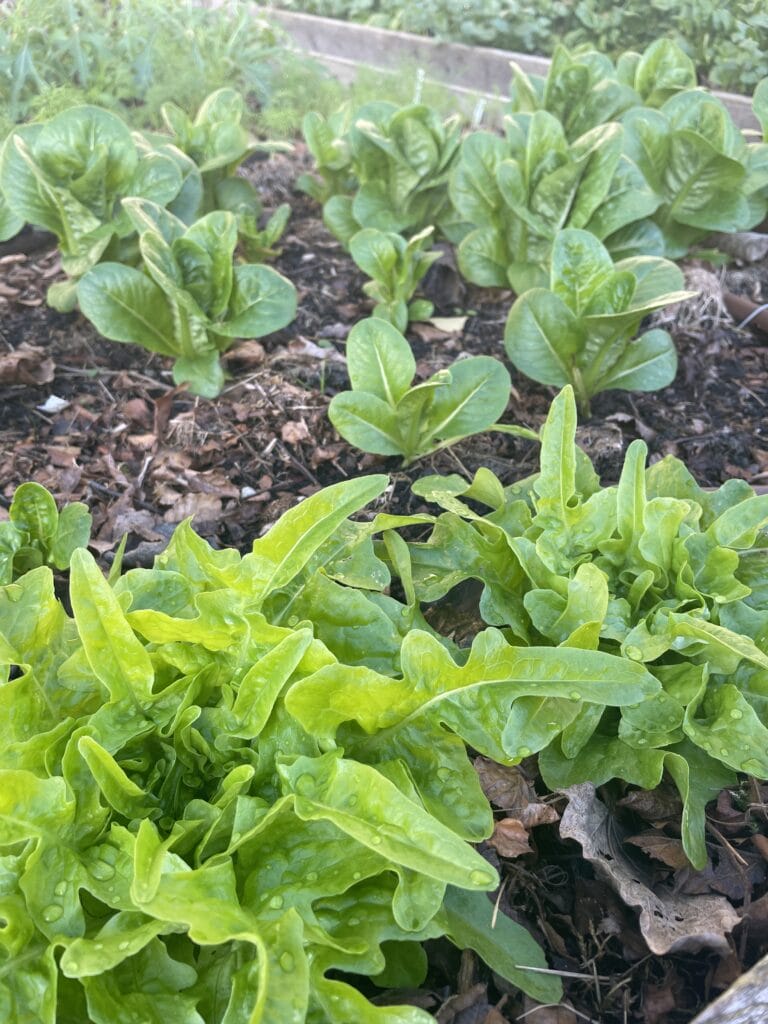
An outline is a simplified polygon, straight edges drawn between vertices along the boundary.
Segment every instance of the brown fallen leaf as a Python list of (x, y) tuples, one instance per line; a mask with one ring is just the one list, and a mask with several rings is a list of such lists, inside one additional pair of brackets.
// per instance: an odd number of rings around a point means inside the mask
[(682, 801), (676, 789), (671, 786), (663, 784), (653, 790), (633, 790), (617, 802), (617, 806), (629, 809), (649, 822), (658, 823), (670, 820), (679, 821), (682, 811)]
[(519, 766), (505, 766), (483, 757), (477, 757), (473, 763), (478, 773), (481, 787), (487, 798), (496, 806), (504, 810), (509, 817), (516, 818), (528, 829), (538, 825), (556, 822), (559, 816), (555, 808), (550, 805), (539, 802), (533, 786), (524, 774)]
[(54, 377), (55, 365), (53, 360), (47, 356), (45, 349), (30, 345), (25, 342), (13, 351), (0, 355), (0, 385), (21, 384), (34, 386), (51, 382)]
[(191, 516), (195, 517), (198, 521), (211, 522), (219, 519), (222, 512), (222, 504), (221, 499), (214, 495), (203, 493), (186, 493), (179, 496), (175, 504), (164, 513), (164, 522), (177, 523)]
[(661, 862), (674, 869), (682, 869), (689, 866), (689, 862), (680, 839), (667, 836), (656, 829), (626, 838), (625, 842), (637, 846), (650, 857)]
[(597, 874), (608, 882), (628, 905), (640, 907), (640, 930), (651, 952), (660, 955), (670, 952), (696, 952), (705, 948), (724, 955), (731, 949), (726, 937), (738, 923), (739, 916), (729, 901), (721, 896), (685, 896), (657, 887), (655, 892), (638, 877), (638, 869), (627, 857), (616, 834), (616, 826), (607, 808), (596, 796), (595, 787), (587, 782), (562, 790), (569, 800), (560, 825), (560, 836), (578, 841), (586, 858), (592, 863)]
[(309, 439), (310, 435), (307, 425), (302, 419), (297, 421), (288, 421), (281, 426), (281, 437), (284, 442), (294, 445)]
[(488, 843), (495, 848), (502, 857), (512, 858), (532, 853), (532, 849), (529, 844), (529, 837), (525, 827), (519, 820), (512, 818), (505, 818), (495, 823), (492, 836), (488, 839)]

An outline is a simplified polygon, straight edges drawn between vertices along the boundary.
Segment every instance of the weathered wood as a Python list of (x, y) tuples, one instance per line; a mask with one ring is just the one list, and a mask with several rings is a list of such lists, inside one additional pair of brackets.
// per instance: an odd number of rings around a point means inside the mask
[[(414, 64), (424, 68), (428, 80), (440, 83), (460, 95), (476, 95), (486, 99), (507, 98), (510, 79), (510, 62), (514, 61), (527, 73), (546, 75), (550, 62), (548, 58), (489, 48), (473, 47), (359, 24), (268, 8), (268, 16), (285, 30), (297, 46), (328, 66), (332, 73), (339, 71), (343, 81), (350, 81), (351, 69), (357, 66), (397, 72), (405, 65)], [(751, 100), (731, 93), (713, 91), (714, 95), (724, 102), (737, 125), (742, 129), (759, 130), (759, 125), (751, 109)], [(253, 10), (263, 17), (266, 11), (262, 6)]]
[(766, 1024), (768, 1020), (768, 956), (766, 956), (738, 980), (720, 997), (697, 1016), (690, 1024)]

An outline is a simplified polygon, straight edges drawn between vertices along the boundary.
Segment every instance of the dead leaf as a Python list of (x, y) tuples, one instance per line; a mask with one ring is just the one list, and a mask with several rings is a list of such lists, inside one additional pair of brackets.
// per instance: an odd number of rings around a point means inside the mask
[(214, 495), (203, 493), (185, 493), (177, 497), (177, 501), (166, 512), (163, 517), (165, 522), (177, 523), (191, 516), (196, 517), (198, 521), (209, 522), (218, 520), (221, 515), (222, 509), (221, 499)]
[(740, 920), (729, 900), (719, 896), (688, 897), (663, 890), (655, 892), (638, 878), (638, 870), (628, 859), (615, 835), (615, 825), (607, 808), (596, 796), (594, 787), (588, 782), (562, 790), (569, 800), (560, 825), (560, 836), (579, 841), (586, 858), (594, 865), (596, 872), (615, 888), (626, 903), (640, 908), (640, 929), (651, 951), (659, 955), (674, 951), (695, 952), (702, 949), (709, 949), (724, 955), (730, 948), (726, 937)]
[(539, 802), (532, 783), (527, 779), (519, 766), (504, 766), (484, 757), (477, 757), (473, 763), (478, 773), (481, 787), (487, 798), (496, 806), (504, 810), (506, 814), (517, 819), (528, 829), (538, 825), (556, 822), (559, 816), (555, 808), (550, 805)]
[(427, 323), (431, 324), (439, 330), (449, 335), (462, 333), (468, 320), (468, 316), (457, 316), (453, 317), (432, 317), (428, 319)]
[(689, 866), (689, 862), (680, 839), (670, 837), (657, 830), (653, 830), (629, 837), (624, 841), (638, 847), (650, 857), (661, 862), (674, 869), (682, 869)]
[(513, 818), (505, 818), (495, 823), (493, 834), (488, 840), (489, 844), (494, 847), (501, 856), (511, 858), (533, 853), (532, 849), (529, 844), (529, 835), (521, 821)]
[(46, 352), (43, 348), (30, 345), (24, 342), (14, 351), (0, 355), (0, 384), (6, 385), (13, 384), (21, 384), (35, 386), (51, 382), (54, 377), (55, 364), (51, 358), (47, 357)]
[(223, 357), (223, 361), (237, 363), (246, 367), (251, 367), (263, 364), (266, 358), (266, 353), (262, 344), (257, 339), (249, 339), (242, 342), (225, 353)]
[(310, 436), (307, 424), (302, 420), (297, 421), (288, 421), (283, 424), (281, 428), (281, 436), (283, 441), (292, 445), (296, 445), (303, 441), (308, 440)]
[(682, 801), (676, 789), (671, 786), (663, 784), (653, 790), (633, 790), (617, 802), (617, 806), (629, 809), (650, 823), (660, 823), (668, 821), (679, 821), (682, 813)]

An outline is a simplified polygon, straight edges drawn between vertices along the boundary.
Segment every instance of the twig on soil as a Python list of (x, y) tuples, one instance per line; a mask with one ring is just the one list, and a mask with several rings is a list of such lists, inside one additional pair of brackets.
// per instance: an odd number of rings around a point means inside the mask
[[(552, 1003), (548, 1004), (542, 1004), (531, 1008), (518, 1016), (515, 1020), (520, 1021), (537, 1011), (544, 1009), (557, 1008), (563, 1005), (562, 1003), (555, 1004)], [(600, 1024), (600, 1022), (578, 1010), (571, 1006), (567, 1006), (566, 1009), (573, 1014), (583, 1020), (589, 1022), (589, 1024)]]

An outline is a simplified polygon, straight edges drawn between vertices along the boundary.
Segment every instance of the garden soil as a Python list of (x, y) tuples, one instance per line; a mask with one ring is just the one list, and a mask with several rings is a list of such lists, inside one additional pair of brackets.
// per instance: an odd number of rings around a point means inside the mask
[[(247, 549), (286, 509), (323, 486), (363, 473), (389, 472), (392, 483), (378, 509), (407, 514), (427, 509), (409, 490), (412, 480), (433, 472), (469, 475), (486, 465), (507, 485), (536, 471), (537, 446), (503, 434), (484, 434), (403, 470), (397, 460), (365, 455), (339, 439), (326, 416), (331, 397), (347, 386), (343, 342), (354, 323), (371, 313), (360, 272), (323, 226), (318, 206), (291, 188), (307, 157), (299, 146), (296, 152), (250, 168), (267, 209), (289, 200), (295, 209), (275, 265), (299, 290), (299, 312), (293, 325), (263, 340), (241, 342), (224, 357), (229, 380), (217, 401), (199, 399), (172, 385), (168, 361), (133, 347), (102, 340), (79, 314), (60, 315), (45, 306), (44, 292), (60, 273), (55, 250), (5, 244), (0, 254), (0, 518), (5, 517), (16, 485), (30, 479), (45, 485), (60, 502), (84, 500), (94, 514), (94, 549), (106, 569), (122, 536), (128, 534), (125, 567), (149, 565), (180, 521), (193, 515), (195, 528), (212, 544)], [(724, 791), (708, 815), (709, 865), (698, 873), (687, 866), (676, 827), (680, 808), (673, 792), (636, 793), (617, 783), (592, 794), (546, 794), (532, 761), (508, 769), (477, 759), (481, 781), (498, 811), (496, 832), (483, 851), (505, 879), (496, 905), (529, 926), (566, 984), (566, 1006), (540, 1007), (484, 968), (476, 956), (441, 942), (430, 944), (430, 974), (422, 990), (374, 995), (377, 1002), (412, 1002), (432, 1012), (442, 1024), (499, 1024), (520, 1019), (536, 1024), (685, 1024), (768, 950), (768, 788), (749, 779), (739, 791)], [(616, 481), (627, 445), (638, 436), (647, 442), (651, 462), (674, 453), (707, 488), (739, 476), (761, 490), (768, 485), (768, 335), (736, 328), (721, 303), (723, 287), (759, 303), (768, 301), (768, 263), (720, 270), (693, 264), (686, 269), (689, 283), (703, 294), (661, 323), (675, 334), (680, 366), (673, 385), (655, 394), (609, 392), (594, 399), (592, 418), (580, 427), (579, 440), (607, 484)], [(425, 291), (436, 307), (434, 321), (411, 329), (419, 376), (426, 377), (464, 354), (504, 355), (502, 338), (512, 295), (464, 285), (447, 250), (427, 279)], [(511, 368), (513, 388), (504, 421), (539, 428), (555, 390), (534, 384)], [(435, 625), (467, 640), (479, 627), (476, 590), (469, 584), (427, 612)], [(560, 828), (577, 796), (588, 809), (608, 808), (609, 838), (588, 856), (575, 828)], [(653, 899), (662, 901), (661, 939), (641, 923)], [(617, 864), (643, 888), (631, 901), (617, 876)], [(698, 928), (696, 914), (702, 905), (721, 927)], [(673, 931), (676, 917), (687, 928), (688, 942)]]

